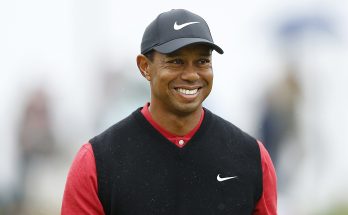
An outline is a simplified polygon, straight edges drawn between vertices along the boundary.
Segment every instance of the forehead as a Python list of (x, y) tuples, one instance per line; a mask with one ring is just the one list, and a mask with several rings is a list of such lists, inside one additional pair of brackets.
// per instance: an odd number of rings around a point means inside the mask
[(208, 46), (203, 44), (194, 44), (192, 45), (186, 46), (182, 48), (178, 49), (178, 50), (168, 54), (164, 54), (164, 55), (169, 57), (176, 56), (195, 55), (204, 56), (211, 56), (212, 51), (211, 47)]

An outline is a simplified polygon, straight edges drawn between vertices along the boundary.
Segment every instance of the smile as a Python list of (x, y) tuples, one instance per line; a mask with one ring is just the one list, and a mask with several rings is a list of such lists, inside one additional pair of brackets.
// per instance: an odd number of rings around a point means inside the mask
[(189, 95), (194, 95), (198, 92), (198, 88), (196, 89), (189, 90), (189, 89), (180, 88), (176, 88), (176, 91), (182, 94)]

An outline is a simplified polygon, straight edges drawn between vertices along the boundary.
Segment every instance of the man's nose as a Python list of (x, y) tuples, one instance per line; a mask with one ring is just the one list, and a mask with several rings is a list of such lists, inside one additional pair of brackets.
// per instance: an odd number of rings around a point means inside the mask
[(184, 69), (181, 75), (181, 78), (184, 80), (188, 81), (193, 82), (199, 79), (199, 76), (197, 68), (196, 68), (192, 65), (187, 65)]

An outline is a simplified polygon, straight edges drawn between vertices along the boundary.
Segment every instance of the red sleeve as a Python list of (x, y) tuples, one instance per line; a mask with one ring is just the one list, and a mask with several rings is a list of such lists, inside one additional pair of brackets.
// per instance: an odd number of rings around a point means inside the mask
[(91, 144), (87, 143), (81, 147), (74, 160), (68, 174), (63, 198), (61, 213), (63, 215), (104, 215), (103, 207), (98, 197), (98, 189), (97, 182), (96, 167), (95, 160)]
[(258, 142), (259, 146), (261, 155), (262, 168), (263, 178), (263, 191), (262, 195), (255, 208), (253, 212), (253, 215), (276, 215), (277, 213), (277, 193), (276, 176), (274, 167), (271, 159), (267, 151), (263, 145), (259, 140)]

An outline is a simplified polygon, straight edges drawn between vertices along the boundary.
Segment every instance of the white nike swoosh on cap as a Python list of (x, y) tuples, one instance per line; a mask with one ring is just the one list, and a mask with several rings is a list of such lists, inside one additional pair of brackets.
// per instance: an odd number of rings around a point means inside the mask
[(224, 181), (235, 178), (239, 177), (237, 176), (227, 177), (221, 178), (219, 173), (217, 176), (217, 181), (221, 182)]
[(174, 24), (174, 30), (179, 30), (189, 25), (196, 24), (200, 22), (189, 22), (178, 25), (176, 21)]

